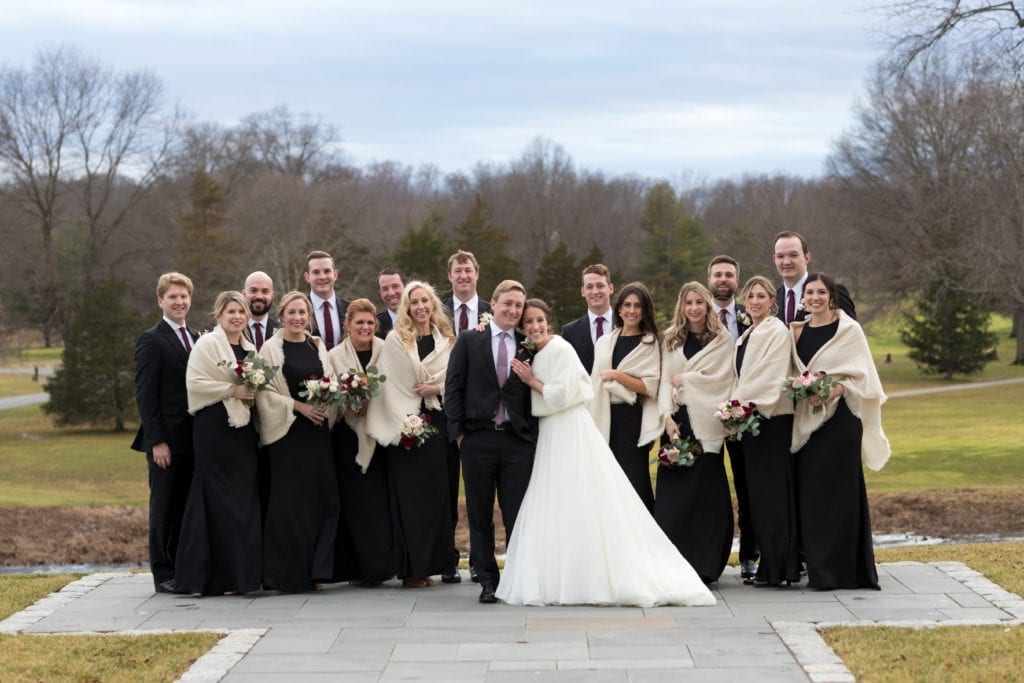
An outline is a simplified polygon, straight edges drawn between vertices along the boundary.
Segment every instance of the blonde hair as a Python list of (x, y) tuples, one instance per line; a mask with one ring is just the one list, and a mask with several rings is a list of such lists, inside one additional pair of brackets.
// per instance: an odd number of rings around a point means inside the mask
[(194, 289), (192, 280), (184, 274), (177, 272), (169, 272), (163, 274), (159, 277), (156, 290), (158, 299), (162, 299), (169, 287), (173, 285), (183, 286), (187, 289), (190, 296), (193, 294)]
[(308, 318), (305, 331), (311, 334), (313, 317), (313, 310), (311, 302), (308, 296), (304, 293), (299, 291), (294, 290), (285, 294), (281, 299), (277, 307), (277, 315), (279, 319), (282, 318), (282, 314), (291, 303), (296, 300), (302, 300), (306, 306)]
[(496, 301), (504, 294), (510, 291), (520, 291), (526, 298), (526, 289), (519, 281), (507, 279), (498, 283), (492, 295), (491, 301)]
[(684, 284), (680, 289), (670, 326), (666, 329), (665, 336), (666, 345), (669, 350), (674, 350), (683, 346), (690, 332), (689, 323), (684, 313), (684, 304), (687, 295), (693, 292), (698, 293), (704, 301), (706, 307), (705, 330), (699, 333), (693, 332), (703, 347), (721, 332), (722, 327), (718, 318), (712, 314), (712, 296), (706, 286), (695, 280)]
[(242, 305), (247, 318), (251, 318), (251, 312), (247, 301), (242, 293), (238, 291), (224, 291), (219, 293), (215, 301), (213, 309), (213, 315), (215, 319), (219, 318), (229, 304), (233, 302)]
[(765, 289), (771, 301), (770, 311), (770, 315), (775, 315), (778, 310), (778, 304), (776, 298), (776, 289), (774, 284), (767, 277), (760, 275), (755, 275), (748, 279), (742, 289), (740, 296), (745, 302), (751, 292), (753, 287), (760, 285)]
[(445, 314), (444, 307), (432, 286), (427, 282), (415, 280), (410, 282), (404, 287), (398, 310), (397, 320), (394, 328), (406, 349), (411, 349), (415, 346), (417, 333), (409, 312), (411, 292), (416, 289), (422, 289), (427, 292), (433, 306), (430, 321), (430, 325), (451, 341), (456, 341), (452, 325)]

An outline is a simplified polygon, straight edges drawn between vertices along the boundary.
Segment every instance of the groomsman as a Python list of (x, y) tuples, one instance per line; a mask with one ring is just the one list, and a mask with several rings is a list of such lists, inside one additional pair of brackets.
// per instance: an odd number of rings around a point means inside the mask
[(452, 296), (445, 298), (443, 302), (457, 335), (466, 330), (474, 328), (480, 321), (480, 315), (492, 313), (489, 303), (480, 299), (477, 292), (477, 285), (479, 277), (479, 266), (476, 258), (471, 252), (460, 249), (450, 256), (448, 262), (448, 278), (452, 288)]
[(261, 271), (255, 271), (246, 277), (243, 292), (249, 306), (251, 315), (248, 324), (247, 330), (249, 338), (255, 345), (257, 352), (261, 349), (265, 340), (270, 337), (279, 325), (278, 321), (269, 314), (273, 303), (275, 294), (271, 278), (265, 273)]
[(186, 325), (194, 285), (188, 277), (174, 271), (160, 276), (157, 285), (157, 302), (162, 312), (162, 320), (138, 337), (135, 349), (135, 393), (141, 424), (131, 448), (146, 454), (150, 492), (149, 511), (149, 560), (156, 592), (167, 593), (175, 592), (175, 559), (183, 515), (193, 473), (194, 461), (192, 419), (189, 415), (185, 382), (188, 356), (198, 335)]
[(449, 438), (461, 446), (471, 546), (470, 562), (477, 571), (482, 590), (479, 599), (480, 603), (495, 603), (499, 572), (494, 553), (495, 546), (493, 516), (496, 490), (506, 533), (506, 539), (510, 538), (531, 475), (537, 431), (537, 420), (530, 412), (530, 389), (510, 369), (512, 359), (516, 357), (523, 336), (515, 331), (525, 305), (525, 288), (517, 281), (505, 280), (498, 285), (490, 302), (495, 315), (482, 332), (470, 329), (459, 335), (450, 357), (445, 384), (445, 405)]
[(405, 283), (405, 278), (400, 270), (393, 268), (388, 268), (381, 271), (378, 276), (379, 295), (386, 308), (377, 315), (378, 323), (377, 336), (382, 339), (386, 338), (388, 332), (393, 329), (397, 321), (397, 313)]
[(582, 272), (581, 295), (587, 303), (588, 313), (562, 327), (562, 337), (572, 345), (588, 374), (592, 371), (594, 360), (594, 345), (599, 338), (612, 330), (611, 294), (615, 291), (608, 268), (602, 264), (595, 264), (586, 267)]
[[(475, 328), (479, 324), (481, 315), (493, 313), (490, 304), (479, 297), (477, 291), (477, 285), (479, 277), (479, 265), (473, 253), (459, 249), (448, 258), (448, 279), (452, 288), (452, 295), (442, 300), (457, 336), (466, 330)], [(454, 439), (447, 442), (447, 460), (452, 532), (453, 536), (458, 523), (458, 496), (460, 476), (460, 450)], [(450, 570), (441, 576), (444, 583), (457, 583), (462, 580), (457, 570), (458, 558), (457, 555)], [(470, 575), (473, 581), (478, 581), (477, 573), (471, 562), (470, 567)]]
[[(779, 308), (778, 317), (788, 325), (794, 320), (803, 320), (806, 316), (806, 312), (802, 310), (802, 293), (808, 272), (807, 267), (812, 257), (805, 238), (798, 233), (790, 231), (782, 231), (775, 236), (773, 257), (776, 268), (783, 281), (783, 286), (778, 288), (776, 299)], [(838, 306), (856, 321), (856, 312), (854, 303), (846, 287), (837, 283), (838, 295)]]
[(306, 268), (303, 277), (310, 286), (310, 298), (313, 306), (312, 333), (323, 339), (328, 350), (339, 344), (344, 335), (343, 324), (349, 301), (338, 296), (335, 291), (335, 284), (339, 273), (332, 255), (326, 251), (316, 250), (306, 255)]
[[(720, 255), (713, 258), (708, 266), (708, 289), (712, 294), (713, 312), (735, 341), (749, 327), (740, 320), (745, 311), (743, 305), (735, 302), (735, 294), (739, 284), (739, 265), (735, 259), (727, 255)], [(749, 496), (742, 442), (736, 441), (727, 444), (737, 501), (738, 515), (737, 525), (740, 531), (739, 556), (741, 575), (744, 579), (753, 579), (757, 570), (758, 550), (750, 515)]]

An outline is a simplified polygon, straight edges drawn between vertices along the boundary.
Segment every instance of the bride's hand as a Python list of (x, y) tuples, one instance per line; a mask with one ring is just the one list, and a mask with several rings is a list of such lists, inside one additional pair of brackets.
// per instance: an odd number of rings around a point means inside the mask
[(678, 439), (680, 435), (680, 430), (678, 425), (670, 417), (666, 421), (666, 425), (665, 430), (670, 439), (674, 441)]
[(530, 364), (518, 359), (513, 359), (511, 363), (512, 370), (526, 385), (531, 385), (535, 378)]

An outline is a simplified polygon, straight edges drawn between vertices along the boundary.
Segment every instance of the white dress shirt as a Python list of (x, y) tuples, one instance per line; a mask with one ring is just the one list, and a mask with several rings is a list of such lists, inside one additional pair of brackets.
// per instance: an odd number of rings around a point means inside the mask
[(181, 337), (180, 328), (184, 327), (189, 337), (190, 343), (194, 343), (196, 339), (192, 337), (191, 333), (188, 331), (188, 327), (186, 322), (179, 324), (164, 316), (163, 319), (173, 329), (180, 344), (188, 351), (188, 347), (185, 346), (185, 342)]
[(315, 318), (321, 339), (324, 337), (324, 332), (323, 305), (325, 301), (329, 302), (331, 306), (332, 328), (335, 339), (331, 340), (325, 340), (332, 348), (340, 343), (343, 333), (341, 322), (338, 313), (338, 307), (336, 294), (329, 300), (323, 299), (310, 291), (310, 298), (313, 305)]
[(738, 323), (736, 313), (736, 303), (734, 298), (728, 306), (722, 307), (713, 299), (713, 303), (714, 315), (720, 318), (720, 310), (727, 310), (728, 330), (735, 341), (739, 336)]
[(590, 331), (592, 342), (596, 344), (597, 338), (597, 319), (600, 318), (604, 319), (602, 334), (606, 335), (613, 330), (611, 308), (610, 308), (602, 314), (598, 315), (588, 310), (588, 314), (590, 327)]
[(479, 296), (475, 294), (468, 301), (464, 302), (460, 301), (457, 296), (453, 296), (452, 302), (453, 308), (453, 316), (456, 333), (459, 333), (459, 324), (461, 313), (461, 307), (464, 303), (467, 307), (467, 312), (468, 330), (476, 327), (479, 322)]

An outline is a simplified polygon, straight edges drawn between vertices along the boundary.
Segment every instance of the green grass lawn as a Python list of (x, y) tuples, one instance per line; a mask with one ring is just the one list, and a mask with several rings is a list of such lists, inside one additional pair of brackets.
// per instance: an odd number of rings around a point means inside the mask
[(132, 432), (116, 433), (54, 427), (37, 405), (0, 412), (0, 505), (83, 505), (114, 504), (141, 505), (148, 500), (147, 468), (144, 455), (129, 449)]
[(30, 375), (0, 374), (0, 397), (6, 397), (29, 394), (40, 393), (44, 391), (45, 377), (39, 382), (33, 382)]

